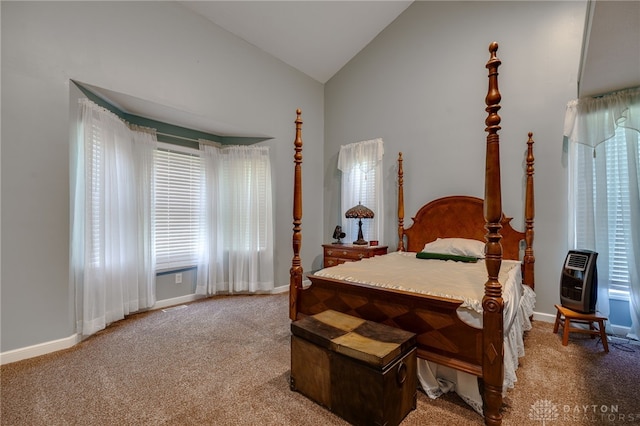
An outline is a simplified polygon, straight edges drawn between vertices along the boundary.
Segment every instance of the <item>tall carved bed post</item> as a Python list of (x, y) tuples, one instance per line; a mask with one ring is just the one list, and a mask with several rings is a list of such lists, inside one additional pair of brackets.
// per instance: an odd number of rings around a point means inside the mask
[(291, 320), (296, 320), (298, 309), (297, 303), (299, 294), (302, 290), (302, 285), (303, 269), (301, 265), (300, 250), (302, 243), (301, 225), (302, 223), (302, 149), (303, 143), (301, 135), (302, 128), (301, 109), (296, 109), (297, 117), (295, 121), (296, 126), (294, 163), (295, 163), (294, 176), (293, 213), (293, 236), (292, 238), (293, 252), (292, 266), (290, 270), (289, 305), (289, 316)]
[(534, 142), (532, 138), (533, 134), (529, 131), (527, 144), (528, 146), (526, 161), (526, 187), (525, 210), (525, 240), (526, 246), (523, 261), (524, 266), (523, 283), (534, 289), (535, 278), (534, 271), (535, 258), (533, 249), (534, 231), (534, 214), (535, 210), (534, 197), (534, 163), (533, 146)]
[(488, 116), (485, 121), (487, 135), (486, 146), (485, 193), (484, 210), (486, 234), (485, 257), (488, 279), (485, 284), (485, 294), (482, 301), (483, 311), (483, 392), (485, 421), (486, 425), (500, 425), (502, 418), (501, 410), (504, 367), (503, 360), (504, 356), (503, 339), (504, 332), (503, 323), (503, 308), (502, 287), (498, 279), (502, 258), (501, 233), (501, 218), (502, 214), (499, 143), (500, 117), (497, 112), (500, 108), (501, 95), (498, 88), (498, 68), (502, 62), (495, 56), (499, 45), (494, 41), (489, 47), (491, 56), (487, 64), (489, 84), (486, 100)]
[(402, 152), (399, 152), (397, 163), (398, 163), (398, 203), (397, 201), (398, 209), (398, 242), (397, 251), (404, 251), (404, 206), (403, 183), (403, 163)]

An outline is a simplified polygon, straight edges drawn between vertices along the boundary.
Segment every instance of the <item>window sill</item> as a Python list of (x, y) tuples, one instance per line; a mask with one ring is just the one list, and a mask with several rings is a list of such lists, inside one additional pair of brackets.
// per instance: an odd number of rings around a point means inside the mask
[(609, 299), (612, 300), (616, 300), (629, 302), (630, 301), (630, 297), (629, 295), (621, 294), (618, 292), (615, 293), (609, 292)]
[(190, 270), (198, 269), (196, 265), (190, 265), (192, 266), (175, 267), (171, 267), (167, 268), (159, 269), (156, 270), (156, 276), (160, 276), (165, 275), (178, 273)]

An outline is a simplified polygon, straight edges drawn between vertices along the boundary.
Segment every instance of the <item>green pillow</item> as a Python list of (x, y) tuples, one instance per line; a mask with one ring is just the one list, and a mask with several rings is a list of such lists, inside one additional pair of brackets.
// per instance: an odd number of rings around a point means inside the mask
[(417, 258), (424, 259), (429, 259), (450, 260), (471, 263), (476, 263), (479, 259), (475, 257), (458, 255), (448, 254), (435, 253), (427, 252), (418, 252), (416, 255)]

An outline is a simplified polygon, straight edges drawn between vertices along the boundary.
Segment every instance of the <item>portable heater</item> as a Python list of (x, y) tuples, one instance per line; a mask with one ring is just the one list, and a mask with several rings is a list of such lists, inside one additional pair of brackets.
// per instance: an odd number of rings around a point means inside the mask
[(595, 312), (597, 297), (597, 271), (596, 262), (598, 253), (586, 250), (569, 250), (563, 266), (560, 285), (560, 297), (562, 306), (577, 312), (586, 313), (591, 313)]

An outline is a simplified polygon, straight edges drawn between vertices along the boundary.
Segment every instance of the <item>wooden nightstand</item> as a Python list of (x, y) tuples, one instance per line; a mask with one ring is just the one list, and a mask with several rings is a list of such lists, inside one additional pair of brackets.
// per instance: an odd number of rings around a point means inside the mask
[(329, 267), (348, 262), (358, 261), (365, 258), (369, 258), (374, 256), (387, 254), (388, 246), (374, 246), (364, 245), (342, 244), (323, 244), (324, 256), (324, 267)]

